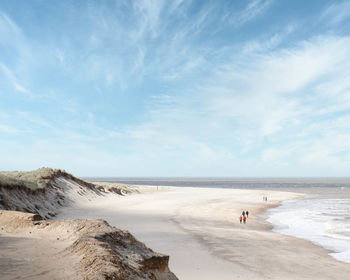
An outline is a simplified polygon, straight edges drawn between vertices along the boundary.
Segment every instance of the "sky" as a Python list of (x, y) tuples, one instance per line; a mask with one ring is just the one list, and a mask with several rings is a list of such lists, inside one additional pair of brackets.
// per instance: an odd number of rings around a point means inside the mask
[(350, 176), (350, 1), (310, 0), (240, 0), (196, 1), (178, 0), (96, 1), (0, 0), (0, 170), (31, 170), (44, 166), (63, 169), (80, 176), (115, 176), (264, 177), (323, 177)]

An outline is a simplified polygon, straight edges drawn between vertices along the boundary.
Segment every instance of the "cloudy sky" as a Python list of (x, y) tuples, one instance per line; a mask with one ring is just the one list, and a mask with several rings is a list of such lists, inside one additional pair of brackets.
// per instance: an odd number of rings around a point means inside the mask
[(311, 0), (307, 1), (265, 0), (189, 1), (185, 0), (153, 1), (77, 1), (15, 0), (0, 2), (0, 170), (29, 170), (44, 166), (61, 168), (80, 176), (350, 176), (350, 1)]

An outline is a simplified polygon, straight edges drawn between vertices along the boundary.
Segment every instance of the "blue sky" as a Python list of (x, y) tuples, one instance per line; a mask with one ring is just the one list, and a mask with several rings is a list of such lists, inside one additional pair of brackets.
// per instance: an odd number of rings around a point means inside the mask
[(65, 169), (79, 176), (350, 176), (350, 1), (289, 1), (285, 0), (217, 1), (75, 1), (17, 0), (13, 1), (0, 1), (0, 170), (29, 170), (44, 166)]

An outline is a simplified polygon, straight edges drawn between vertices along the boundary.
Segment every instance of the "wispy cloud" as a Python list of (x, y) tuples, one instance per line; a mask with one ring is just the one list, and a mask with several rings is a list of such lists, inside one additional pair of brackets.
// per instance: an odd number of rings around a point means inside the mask
[(137, 1), (133, 3), (135, 11), (137, 14), (137, 18), (139, 18), (139, 28), (140, 32), (138, 34), (140, 35), (146, 31), (149, 31), (153, 38), (155, 38), (158, 36), (159, 28), (161, 28), (160, 18), (162, 10), (164, 5), (164, 1), (140, 0), (142, 1)]
[(270, 0), (252, 0), (251, 2), (250, 0), (243, 12), (238, 18), (238, 22), (243, 23), (249, 21), (255, 17), (260, 14), (269, 6), (272, 1)]
[(2, 35), (2, 39), (8, 39), (10, 38), (15, 39), (16, 36), (20, 35), (22, 31), (21, 30), (14, 22), (14, 21), (10, 19), (7, 15), (0, 10), (0, 32)]
[[(227, 155), (239, 155), (243, 149), (248, 157), (250, 151), (262, 148), (262, 160), (273, 165), (287, 161), (292, 156), (297, 155), (292, 161), (305, 162), (307, 157), (312, 158), (313, 153), (306, 150), (310, 143), (310, 139), (319, 134), (318, 147), (328, 146), (327, 151), (328, 156), (337, 159), (338, 145), (328, 145), (329, 138), (322, 129), (326, 126), (324, 118), (336, 120), (335, 115), (327, 115), (327, 112), (319, 113), (325, 108), (325, 104), (334, 103), (333, 97), (329, 96), (319, 99), (322, 94), (318, 87), (325, 77), (332, 77), (328, 81), (327, 90), (340, 85), (338, 78), (344, 75), (350, 77), (349, 71), (343, 72), (350, 57), (350, 53), (346, 47), (350, 43), (350, 38), (324, 37), (316, 37), (309, 40), (300, 42), (296, 46), (257, 56), (253, 61), (251, 56), (240, 63), (241, 67), (226, 62), (208, 77), (193, 89), (188, 91), (186, 99), (181, 98), (177, 99), (168, 96), (158, 97), (152, 107), (151, 121), (133, 128), (130, 135), (138, 150), (170, 149), (177, 153), (185, 147), (192, 147), (184, 152), (199, 161), (211, 155), (217, 155), (212, 160), (222, 161)], [(333, 92), (339, 99), (333, 108), (332, 114), (341, 114), (346, 110), (350, 110), (349, 104), (345, 105), (341, 100), (347, 96), (347, 90)], [(273, 141), (274, 137), (280, 139), (280, 148), (263, 148), (262, 143), (266, 141)], [(328, 126), (330, 131), (344, 130), (339, 125)], [(226, 146), (225, 140), (217, 139), (223, 136), (233, 147)], [(192, 152), (200, 150), (211, 151), (203, 154)], [(312, 128), (313, 123), (319, 123), (319, 129)], [(304, 131), (304, 136), (298, 136), (300, 131)], [(293, 145), (294, 140), (301, 144)], [(225, 145), (226, 149), (217, 148)]]
[(225, 17), (231, 24), (237, 27), (238, 27), (250, 21), (251, 21), (265, 12), (267, 8), (271, 5), (272, 1), (273, 0), (250, 0), (245, 7), (241, 10), (240, 11), (226, 14)]
[[(53, 10), (43, 4), (43, 10), (33, 12), (44, 15), (29, 18), (27, 27), (19, 24), (21, 15), (12, 14), (10, 9), (0, 12), (0, 72), (2, 101), (0, 105), (1, 120), (0, 133), (7, 136), (1, 138), (2, 154), (14, 167), (16, 163), (11, 157), (11, 153), (19, 153), (15, 146), (20, 146), (26, 167), (41, 164), (73, 169), (81, 166), (85, 174), (95, 171), (100, 175), (224, 175), (228, 176), (255, 175), (321, 174), (326, 168), (325, 161), (333, 164), (332, 174), (344, 173), (349, 168), (350, 78), (350, 35), (336, 27), (348, 23), (347, 2), (338, 2), (304, 18), (300, 18), (272, 0), (230, 1), (150, 1), (146, 0), (80, 4), (78, 9), (68, 1), (62, 6), (57, 2)], [(321, 30), (310, 24), (320, 18), (325, 22)], [(30, 160), (34, 154), (43, 154), (35, 162)], [(284, 18), (274, 23), (277, 14)], [(24, 94), (8, 94), (13, 91)], [(57, 17), (65, 20), (56, 22)]]
[(321, 20), (326, 20), (329, 24), (333, 25), (337, 25), (350, 18), (350, 2), (348, 1), (342, 1), (340, 2), (332, 3), (323, 13), (321, 16)]
[(6, 134), (17, 135), (19, 134), (19, 130), (14, 127), (9, 126), (4, 124), (0, 124), (0, 133), (3, 134), (3, 133)]
[(4, 64), (0, 63), (0, 67), (3, 73), (7, 78), (10, 82), (12, 84), (13, 88), (19, 92), (26, 94), (30, 94), (30, 91), (21, 84), (18, 80), (18, 79), (12, 71), (7, 67)]

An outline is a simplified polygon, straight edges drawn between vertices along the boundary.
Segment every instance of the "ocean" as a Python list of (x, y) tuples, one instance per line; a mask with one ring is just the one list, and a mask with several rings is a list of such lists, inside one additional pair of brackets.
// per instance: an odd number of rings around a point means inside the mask
[(329, 254), (338, 260), (350, 263), (350, 201), (349, 190), (344, 190), (344, 196), (328, 196), (324, 193), (321, 195), (313, 194), (301, 199), (285, 201), (279, 207), (268, 210), (267, 214), (268, 218), (267, 221), (273, 225), (273, 230), (279, 233), (289, 235), (308, 240), (327, 249), (335, 252)]
[(85, 178), (90, 181), (118, 182), (127, 184), (140, 185), (165, 186), (192, 187), (221, 188), (254, 189), (275, 189), (279, 191), (286, 191), (306, 193), (306, 197), (301, 199), (284, 201), (280, 206), (269, 210), (266, 214), (267, 222), (271, 224), (275, 232), (296, 237), (305, 239), (325, 248), (332, 251), (331, 256), (341, 261), (350, 263), (350, 178)]

